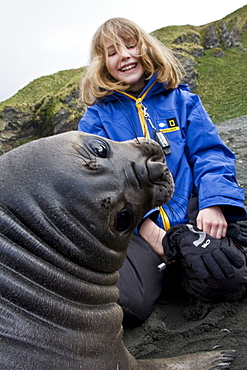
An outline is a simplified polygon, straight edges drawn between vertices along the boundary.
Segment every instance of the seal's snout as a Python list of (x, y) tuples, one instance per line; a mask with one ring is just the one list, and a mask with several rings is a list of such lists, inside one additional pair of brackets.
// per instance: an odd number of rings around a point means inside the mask
[(162, 189), (162, 193), (166, 193), (166, 201), (170, 198), (172, 194), (174, 189), (174, 185), (172, 176), (167, 166), (163, 151), (161, 147), (158, 143), (151, 139), (145, 138), (138, 138), (138, 140), (130, 142), (136, 148), (141, 152), (141, 160), (139, 156), (136, 161), (132, 161), (131, 164), (132, 171), (129, 169), (126, 171), (128, 176), (129, 183), (134, 184), (130, 180), (134, 178), (137, 181), (139, 189), (156, 188)]
[(155, 156), (148, 159), (146, 164), (148, 172), (148, 175), (150, 182), (154, 183), (166, 181), (167, 177), (167, 175), (169, 172), (167, 168), (166, 164), (162, 158)]
[(154, 196), (153, 201), (158, 205), (165, 203), (170, 199), (173, 193), (174, 189), (174, 184), (172, 176), (168, 168), (164, 157), (157, 156), (153, 156), (147, 160), (146, 165), (148, 174), (148, 178), (151, 183), (159, 189)]
[(149, 181), (154, 184), (156, 184), (169, 183), (171, 188), (173, 189), (173, 180), (170, 172), (167, 166), (166, 161), (163, 155), (163, 152), (160, 156), (160, 153), (152, 156), (147, 160), (146, 165), (147, 168)]

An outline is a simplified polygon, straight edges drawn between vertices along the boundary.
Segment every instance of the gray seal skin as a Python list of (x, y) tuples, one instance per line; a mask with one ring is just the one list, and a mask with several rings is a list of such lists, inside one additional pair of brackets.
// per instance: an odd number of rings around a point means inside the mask
[(159, 145), (151, 140), (140, 138), (127, 142), (115, 142), (95, 136), (73, 131), (34, 141), (12, 150), (0, 158), (0, 253), (1, 257), (0, 284), (0, 353), (1, 369), (26, 369), (30, 370), (64, 369), (121, 370), (136, 369), (189, 368), (200, 369), (200, 358), (203, 369), (222, 364), (226, 367), (234, 357), (234, 352), (212, 352), (169, 359), (135, 360), (123, 345), (122, 310), (116, 303), (119, 293), (115, 285), (118, 279), (118, 270), (123, 262), (128, 244), (135, 228), (147, 211), (168, 201), (173, 191), (173, 182)]

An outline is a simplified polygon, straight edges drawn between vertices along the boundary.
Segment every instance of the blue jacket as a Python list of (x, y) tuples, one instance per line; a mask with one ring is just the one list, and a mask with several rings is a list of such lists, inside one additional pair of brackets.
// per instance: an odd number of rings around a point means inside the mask
[[(201, 209), (215, 205), (224, 205), (227, 211), (225, 215), (228, 220), (238, 220), (246, 218), (246, 213), (244, 205), (244, 190), (237, 185), (235, 166), (235, 156), (226, 146), (218, 134), (215, 127), (197, 95), (191, 93), (187, 85), (180, 85), (175, 89), (167, 91), (162, 83), (155, 82), (155, 76), (153, 76), (138, 97), (141, 105), (149, 115), (146, 121), (150, 137), (154, 139), (154, 130), (151, 125), (162, 131), (170, 142), (171, 154), (166, 156), (167, 164), (173, 176), (175, 184), (175, 191), (172, 198), (163, 208), (169, 219), (170, 226), (188, 222), (187, 210), (189, 198), (198, 193), (199, 209)], [(136, 103), (136, 99), (120, 91), (115, 91), (113, 94), (88, 108), (78, 125), (79, 130), (109, 138), (116, 141), (123, 141), (133, 139), (139, 136), (144, 136)], [(160, 215), (156, 221), (159, 226), (164, 227)]]

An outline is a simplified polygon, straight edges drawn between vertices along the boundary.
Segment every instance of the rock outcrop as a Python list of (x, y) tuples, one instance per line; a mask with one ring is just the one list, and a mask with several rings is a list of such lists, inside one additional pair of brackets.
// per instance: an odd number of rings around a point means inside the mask
[(58, 111), (54, 111), (56, 96), (50, 96), (46, 97), (38, 104), (28, 111), (23, 111), (18, 108), (7, 106), (0, 113), (0, 155), (26, 142), (39, 138), (64, 132), (77, 129), (78, 122), (80, 118), (84, 113), (86, 107), (79, 101), (79, 86), (78, 89), (70, 92), (65, 99), (60, 99), (61, 106)]

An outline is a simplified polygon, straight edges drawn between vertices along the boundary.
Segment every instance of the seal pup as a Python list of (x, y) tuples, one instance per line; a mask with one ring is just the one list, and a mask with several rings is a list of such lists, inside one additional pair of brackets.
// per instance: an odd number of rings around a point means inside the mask
[(179, 359), (135, 360), (123, 345), (122, 336), (122, 309), (117, 304), (118, 290), (115, 286), (118, 279), (117, 271), (123, 262), (129, 241), (136, 226), (147, 211), (168, 201), (173, 191), (173, 182), (165, 162), (161, 148), (155, 142), (142, 138), (126, 142), (118, 143), (95, 136), (74, 131), (31, 142), (4, 154), (0, 159), (0, 252), (1, 256), (0, 341), (1, 370), (22, 369), (35, 370), (60, 369), (113, 370), (179, 368), (201, 369), (227, 367), (234, 356), (233, 352), (213, 352), (186, 356)]

